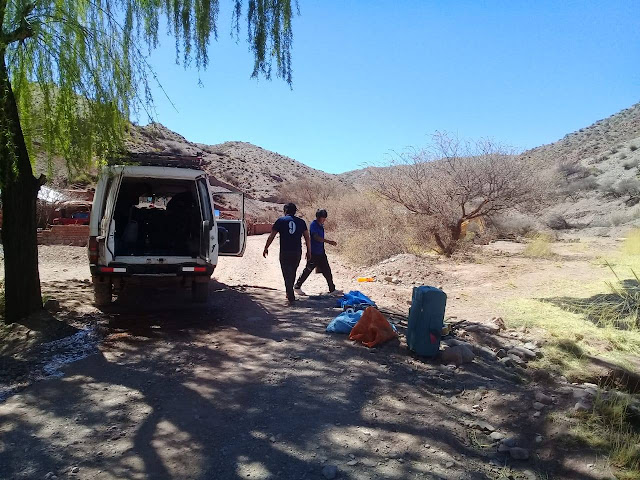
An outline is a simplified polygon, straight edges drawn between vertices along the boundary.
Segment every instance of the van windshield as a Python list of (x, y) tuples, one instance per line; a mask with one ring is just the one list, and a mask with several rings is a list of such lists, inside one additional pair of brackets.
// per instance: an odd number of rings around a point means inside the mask
[(120, 187), (114, 213), (115, 227), (115, 256), (186, 256), (195, 258), (199, 255), (202, 214), (195, 180), (185, 180), (155, 179), (143, 178), (124, 178)]

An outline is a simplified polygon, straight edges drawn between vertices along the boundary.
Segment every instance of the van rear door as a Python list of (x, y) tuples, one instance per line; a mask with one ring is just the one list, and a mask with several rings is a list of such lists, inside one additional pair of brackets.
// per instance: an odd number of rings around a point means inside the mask
[(104, 212), (100, 222), (100, 228), (98, 240), (99, 256), (100, 261), (107, 265), (115, 258), (115, 222), (113, 218), (116, 203), (122, 178), (122, 173), (120, 172), (113, 176), (109, 184), (106, 194), (106, 202)]
[(201, 209), (200, 249), (200, 257), (207, 262), (211, 262), (211, 257), (216, 244), (216, 235), (214, 215), (211, 198), (209, 192), (206, 177), (197, 177), (198, 196)]
[[(235, 203), (239, 205), (239, 211), (233, 211), (241, 218), (220, 218), (221, 212), (214, 211), (217, 229), (219, 248), (217, 253), (221, 256), (243, 256), (246, 247), (247, 237), (247, 231), (245, 217), (245, 203), (244, 194), (239, 192), (228, 192), (220, 193), (216, 192), (214, 196), (231, 196), (235, 197)], [(215, 205), (212, 194), (212, 203)]]

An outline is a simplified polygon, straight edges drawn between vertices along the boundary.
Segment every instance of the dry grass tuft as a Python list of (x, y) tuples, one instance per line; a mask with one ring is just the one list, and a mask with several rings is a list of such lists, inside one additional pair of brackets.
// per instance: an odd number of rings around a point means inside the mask
[(533, 258), (552, 258), (554, 255), (551, 246), (553, 239), (550, 235), (543, 233), (535, 234), (532, 240), (526, 247), (523, 252), (525, 256)]
[(627, 235), (624, 241), (622, 249), (624, 254), (631, 255), (640, 255), (640, 229), (637, 228), (630, 231)]
[(609, 462), (618, 469), (617, 478), (624, 479), (635, 479), (640, 478), (640, 427), (637, 410), (638, 406), (631, 395), (613, 391), (606, 393), (600, 390), (594, 402), (593, 410), (579, 417), (579, 423), (573, 428), (573, 433), (577, 438), (593, 448), (605, 451), (609, 457)]

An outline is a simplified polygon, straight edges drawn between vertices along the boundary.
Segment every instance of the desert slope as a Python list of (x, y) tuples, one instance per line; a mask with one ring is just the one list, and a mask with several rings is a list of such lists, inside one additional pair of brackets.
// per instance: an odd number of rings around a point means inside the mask
[(155, 123), (143, 127), (133, 126), (127, 148), (132, 152), (144, 152), (153, 151), (189, 155), (201, 153), (207, 164), (206, 169), (210, 174), (223, 181), (233, 185), (257, 200), (268, 201), (278, 196), (278, 185), (301, 178), (305, 178), (329, 181), (336, 180), (333, 175), (314, 169), (286, 156), (262, 148), (246, 142), (231, 141), (216, 145), (208, 145), (191, 142), (160, 124)]

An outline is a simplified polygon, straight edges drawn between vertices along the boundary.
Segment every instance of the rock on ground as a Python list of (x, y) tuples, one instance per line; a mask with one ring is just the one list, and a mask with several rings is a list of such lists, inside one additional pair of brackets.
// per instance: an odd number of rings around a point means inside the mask
[(453, 364), (457, 366), (473, 361), (475, 354), (467, 347), (463, 345), (457, 345), (446, 349), (441, 352), (441, 359), (443, 363), (448, 365)]

